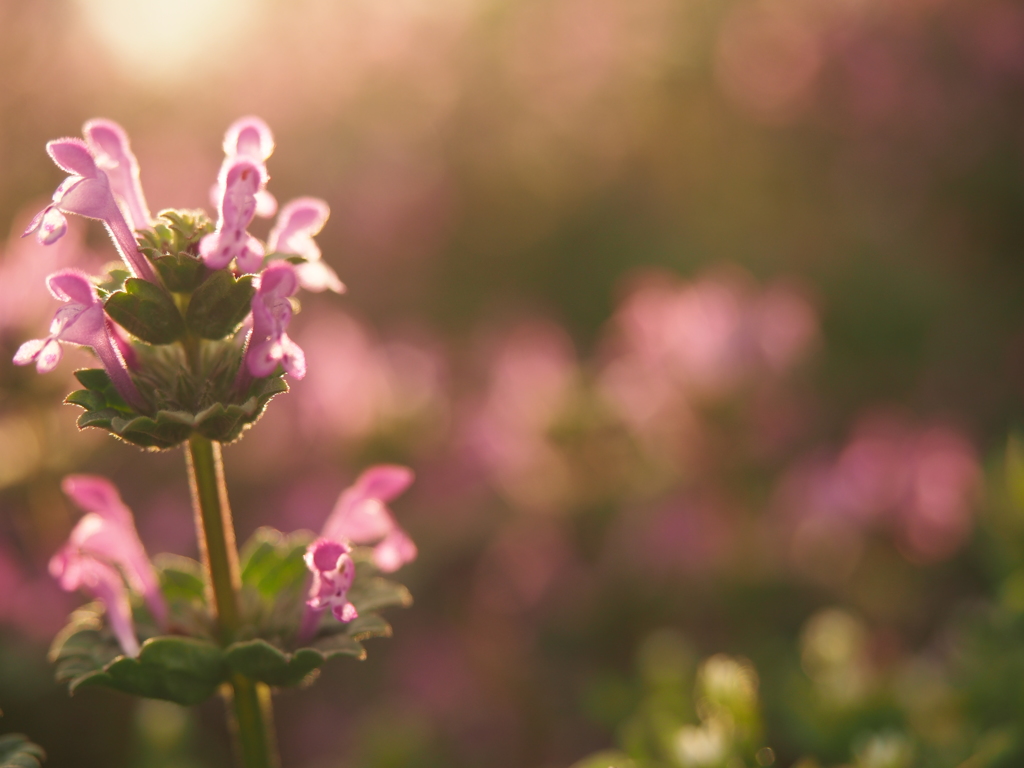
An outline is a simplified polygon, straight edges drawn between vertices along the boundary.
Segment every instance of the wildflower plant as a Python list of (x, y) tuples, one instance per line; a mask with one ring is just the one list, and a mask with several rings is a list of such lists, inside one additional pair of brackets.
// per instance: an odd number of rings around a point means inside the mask
[(319, 539), (309, 532), (284, 533), (263, 527), (238, 552), (221, 459), (221, 444), (237, 440), (259, 419), (273, 397), (288, 391), (286, 377), (301, 379), (307, 370), (303, 350), (287, 335), (298, 290), (345, 290), (313, 240), (330, 215), (325, 201), (304, 197), (283, 205), (266, 245), (247, 231), (255, 216), (273, 216), (279, 205), (267, 188), (267, 161), (274, 149), (273, 135), (262, 120), (248, 116), (231, 125), (224, 140), (225, 158), (212, 193), (218, 210), (214, 219), (202, 210), (149, 211), (141, 186), (138, 164), (123, 128), (106, 119), (86, 122), (83, 137), (52, 140), (46, 148), (56, 165), (69, 174), (26, 231), (48, 246), (66, 234), (68, 213), (101, 220), (123, 262), (98, 278), (69, 268), (47, 278), (49, 292), (61, 302), (46, 336), (23, 343), (13, 361), (45, 373), (57, 367), (65, 343), (92, 349), (100, 365), (74, 372), (81, 386), (64, 401), (82, 408), (79, 428), (98, 428), (148, 451), (184, 447), (202, 562), (165, 554), (150, 560), (137, 535), (131, 512), (108, 479), (81, 474), (65, 478), (63, 492), (84, 512), (65, 546), (51, 558), (50, 571), (64, 589), (82, 591), (96, 601), (74, 612), (50, 650), (59, 677), (74, 692), (94, 685), (194, 706), (222, 689), (229, 700), (240, 765), (252, 768), (277, 765), (271, 719), (271, 688), (307, 684), (324, 662), (335, 656), (365, 657), (364, 639), (391, 634), (379, 609), (411, 603), (407, 589), (383, 576), (415, 558), (416, 548), (385, 505), (410, 485), (413, 473), (401, 466), (371, 467), (341, 496)]

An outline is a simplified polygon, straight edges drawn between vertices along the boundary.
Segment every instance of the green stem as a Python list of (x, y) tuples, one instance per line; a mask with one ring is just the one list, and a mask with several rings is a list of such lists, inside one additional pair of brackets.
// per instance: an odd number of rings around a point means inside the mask
[[(233, 641), (241, 625), (238, 597), (241, 581), (234, 530), (224, 477), (220, 445), (194, 433), (189, 441), (187, 455), (188, 470), (200, 550), (207, 577), (208, 602), (214, 607), (220, 641), (226, 645)], [(270, 690), (264, 685), (237, 674), (232, 676), (233, 729), (236, 736), (240, 764), (245, 768), (276, 768), (279, 764), (272, 738)]]

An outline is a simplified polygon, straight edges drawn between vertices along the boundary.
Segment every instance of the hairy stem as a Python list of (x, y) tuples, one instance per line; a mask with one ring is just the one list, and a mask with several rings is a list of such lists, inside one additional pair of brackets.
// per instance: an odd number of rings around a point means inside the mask
[[(224, 477), (220, 445), (194, 433), (189, 441), (187, 455), (188, 470), (200, 549), (207, 578), (208, 600), (215, 609), (220, 640), (225, 645), (232, 642), (240, 627), (239, 594), (241, 580), (233, 525)], [(244, 768), (276, 768), (280, 763), (273, 743), (270, 692), (266, 686), (236, 674), (231, 677), (233, 718), (232, 725), (236, 738), (240, 765)]]

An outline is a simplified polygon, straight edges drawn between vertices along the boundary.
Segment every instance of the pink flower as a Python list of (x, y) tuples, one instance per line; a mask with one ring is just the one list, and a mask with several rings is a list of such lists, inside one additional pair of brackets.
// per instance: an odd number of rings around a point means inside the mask
[(91, 347), (99, 358), (112, 382), (125, 401), (138, 409), (146, 409), (145, 403), (129, 375), (117, 346), (111, 340), (103, 307), (93, 285), (85, 274), (68, 268), (46, 278), (52, 296), (68, 304), (57, 312), (51, 324), (49, 337), (31, 340), (21, 345), (12, 361), (17, 365), (26, 365), (35, 361), (39, 373), (52, 372), (62, 357), (60, 341)]
[(346, 599), (355, 575), (355, 567), (350, 554), (350, 544), (374, 544), (374, 562), (383, 572), (392, 572), (416, 557), (417, 551), (414, 543), (398, 525), (385, 504), (400, 494), (413, 482), (413, 472), (407, 468), (394, 465), (377, 465), (363, 472), (352, 486), (342, 493), (324, 526), (321, 537), (308, 547), (304, 560), (314, 577), (298, 638), (301, 643), (312, 637), (324, 611), (329, 608), (339, 621), (347, 622), (357, 617), (356, 608)]
[(218, 221), (214, 232), (204, 237), (200, 242), (200, 252), (207, 266), (213, 269), (222, 269), (235, 259), (240, 270), (249, 273), (258, 272), (264, 253), (262, 244), (246, 231), (256, 212), (256, 194), (266, 183), (266, 171), (262, 164), (243, 156), (225, 161), (221, 169), (218, 184)]
[(136, 230), (150, 227), (151, 217), (141, 186), (139, 164), (130, 147), (128, 136), (122, 127), (113, 121), (104, 119), (91, 119), (84, 124), (83, 131), (86, 142), (96, 161), (97, 166), (105, 172), (115, 197), (121, 201), (124, 215), (131, 229)]
[[(277, 202), (274, 196), (265, 189), (268, 178), (265, 169), (265, 163), (274, 151), (275, 145), (273, 135), (266, 123), (260, 117), (248, 116), (236, 120), (228, 129), (225, 135), (223, 146), (227, 161), (243, 157), (263, 166), (264, 171), (262, 184), (256, 193), (256, 204), (255, 215), (264, 218), (272, 217), (277, 210)], [(219, 196), (216, 185), (213, 191), (216, 200)]]
[(374, 562), (383, 572), (393, 572), (417, 556), (416, 546), (394, 519), (386, 504), (399, 495), (412, 483), (414, 476), (410, 468), (394, 465), (377, 465), (363, 472), (352, 486), (341, 494), (322, 531), (323, 538), (338, 541), (349, 541), (356, 544), (374, 544)]
[(150, 265), (138, 248), (130, 227), (116, 202), (109, 178), (99, 167), (89, 147), (80, 139), (66, 138), (52, 141), (47, 144), (47, 151), (58, 167), (72, 175), (63, 181), (53, 195), (53, 202), (33, 219), (24, 235), (36, 232), (40, 243), (52, 244), (66, 233), (67, 223), (63, 214), (71, 213), (102, 221), (106, 226), (121, 256), (134, 275), (152, 282), (158, 282)]
[(65, 493), (87, 513), (76, 525), (64, 547), (54, 555), (50, 562), (50, 571), (67, 591), (83, 589), (104, 602), (112, 627), (127, 655), (136, 655), (138, 651), (124, 581), (144, 598), (158, 625), (166, 624), (167, 608), (160, 589), (157, 575), (138, 536), (131, 512), (124, 504), (116, 488), (105, 478), (87, 475), (73, 475), (65, 478), (62, 487)]
[(358, 617), (357, 609), (347, 598), (347, 592), (351, 588), (355, 574), (355, 565), (350, 555), (351, 549), (346, 543), (321, 538), (310, 544), (305, 555), (305, 561), (313, 576), (313, 582), (307, 603), (309, 607), (319, 612), (330, 608), (334, 618), (346, 623)]
[(322, 253), (312, 237), (320, 232), (329, 217), (330, 211), (326, 202), (317, 198), (306, 197), (291, 201), (282, 209), (268, 239), (268, 251), (302, 256), (307, 262), (296, 266), (296, 270), (300, 284), (304, 289), (317, 292), (327, 289), (340, 293), (346, 289), (332, 268), (322, 261)]
[(286, 262), (274, 262), (260, 275), (258, 288), (252, 300), (252, 331), (246, 355), (247, 370), (255, 377), (270, 376), (280, 362), (286, 372), (298, 379), (302, 379), (306, 371), (305, 358), (302, 350), (286, 333), (292, 314), (292, 308), (289, 298), (298, 291), (298, 280), (292, 265)]

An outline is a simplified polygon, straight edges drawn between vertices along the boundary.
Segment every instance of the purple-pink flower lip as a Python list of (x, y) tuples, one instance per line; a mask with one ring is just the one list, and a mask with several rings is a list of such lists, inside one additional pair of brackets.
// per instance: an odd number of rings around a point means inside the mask
[(349, 547), (343, 543), (327, 539), (318, 539), (311, 547), (310, 552), (313, 565), (318, 571), (331, 571), (337, 569), (340, 558), (351, 551)]

